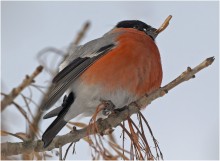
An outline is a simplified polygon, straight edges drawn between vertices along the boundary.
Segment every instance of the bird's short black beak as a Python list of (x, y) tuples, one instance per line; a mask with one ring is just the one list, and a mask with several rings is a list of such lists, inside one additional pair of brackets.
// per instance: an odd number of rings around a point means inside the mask
[(158, 35), (158, 33), (156, 31), (158, 30), (152, 27), (151, 27), (146, 30), (148, 31), (145, 31), (147, 35), (149, 35), (154, 41), (155, 39)]

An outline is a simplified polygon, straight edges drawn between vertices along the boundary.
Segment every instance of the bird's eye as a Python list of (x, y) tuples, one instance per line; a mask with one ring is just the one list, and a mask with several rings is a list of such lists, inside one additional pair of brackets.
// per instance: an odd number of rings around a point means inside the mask
[(145, 28), (143, 28), (143, 31), (146, 32), (148, 30)]

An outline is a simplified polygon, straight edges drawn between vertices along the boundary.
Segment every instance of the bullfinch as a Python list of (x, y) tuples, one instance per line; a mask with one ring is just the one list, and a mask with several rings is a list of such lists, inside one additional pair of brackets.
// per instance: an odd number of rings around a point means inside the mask
[[(91, 41), (83, 45), (75, 47), (65, 60), (61, 63), (59, 73), (52, 79), (53, 87), (49, 94), (45, 98), (44, 104), (41, 108), (46, 110), (53, 106), (64, 93), (66, 93), (61, 106), (53, 110), (44, 116), (44, 119), (56, 116), (56, 118), (43, 134), (42, 139), (44, 143), (44, 147), (47, 147), (58, 133), (66, 124), (70, 120), (80, 115), (83, 116), (92, 116), (103, 100), (110, 100), (116, 109), (119, 109), (127, 105), (136, 100), (145, 94), (150, 92), (160, 87), (162, 80), (162, 70), (160, 54), (157, 46), (155, 43), (155, 39), (158, 34), (154, 28), (139, 20), (126, 20), (118, 23), (115, 27), (100, 38)], [(106, 113), (100, 112), (100, 117)]]

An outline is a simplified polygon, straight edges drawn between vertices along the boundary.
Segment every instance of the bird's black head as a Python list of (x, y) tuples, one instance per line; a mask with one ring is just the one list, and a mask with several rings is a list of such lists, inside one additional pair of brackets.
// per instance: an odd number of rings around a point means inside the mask
[(156, 31), (156, 29), (152, 27), (141, 21), (137, 20), (125, 20), (127, 21), (122, 21), (117, 24), (116, 27), (117, 28), (133, 28), (144, 32), (148, 35), (154, 40), (157, 36), (158, 34), (154, 31)]

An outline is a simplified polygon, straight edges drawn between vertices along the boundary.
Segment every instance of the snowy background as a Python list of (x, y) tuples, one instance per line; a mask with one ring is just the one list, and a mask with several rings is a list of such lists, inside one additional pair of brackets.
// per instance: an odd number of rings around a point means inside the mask
[[(141, 20), (157, 29), (168, 15), (173, 16), (169, 26), (163, 33), (159, 35), (156, 41), (161, 54), (164, 75), (162, 85), (164, 85), (172, 80), (189, 66), (193, 67), (208, 57), (215, 56), (216, 59), (213, 65), (197, 74), (196, 78), (182, 84), (170, 92), (164, 97), (156, 100), (143, 112), (150, 124), (162, 151), (165, 159), (179, 159), (183, 160), (188, 159), (195, 160), (208, 159), (206, 160), (219, 159), (219, 48), (219, 2), (152, 2), (148, 1), (136, 2), (102, 2), (1, 2), (1, 79), (2, 91), (7, 93), (21, 82), (26, 74), (31, 74), (39, 63), (36, 58), (39, 51), (45, 47), (52, 46), (63, 50), (73, 40), (84, 23), (88, 20), (91, 22), (91, 26), (81, 44), (85, 43), (101, 36), (112, 28), (118, 21), (136, 19)], [(11, 124), (7, 126), (7, 130), (14, 133), (26, 131), (26, 122), (13, 106), (9, 106), (2, 114), (2, 122)], [(85, 142), (81, 141), (76, 144), (76, 155), (69, 154), (67, 159), (91, 159), (90, 153), (90, 149)], [(36, 79), (37, 84), (44, 85), (50, 78), (46, 72), (45, 72)], [(42, 131), (44, 131), (53, 119), (41, 122)], [(17, 102), (24, 105), (24, 102), (18, 97)], [(67, 133), (69, 129), (63, 129), (61, 134)], [(10, 137), (10, 141), (20, 141), (11, 137)]]

